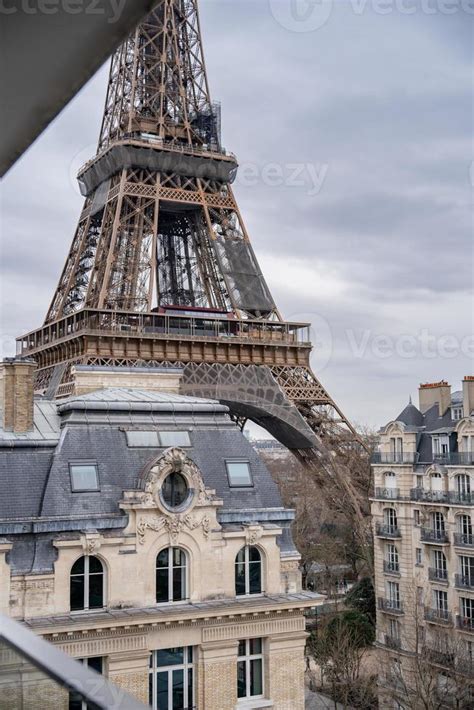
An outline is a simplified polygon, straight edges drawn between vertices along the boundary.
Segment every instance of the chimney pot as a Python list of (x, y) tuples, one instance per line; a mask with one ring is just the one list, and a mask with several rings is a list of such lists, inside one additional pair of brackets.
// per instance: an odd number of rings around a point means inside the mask
[(2, 412), (2, 423), (4, 430), (22, 433), (33, 430), (34, 394), (34, 372), (37, 366), (35, 361), (27, 358), (6, 358), (0, 364), (0, 392)]
[(443, 416), (451, 405), (451, 387), (445, 380), (433, 383), (422, 383), (419, 387), (419, 409), (423, 414), (431, 408), (434, 404), (438, 404), (439, 412), (439, 416)]

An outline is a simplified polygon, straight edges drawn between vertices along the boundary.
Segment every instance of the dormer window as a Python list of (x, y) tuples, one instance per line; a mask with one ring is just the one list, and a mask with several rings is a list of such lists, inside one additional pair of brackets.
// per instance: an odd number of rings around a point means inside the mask
[(441, 435), (437, 436), (432, 436), (432, 451), (434, 455), (439, 456), (443, 456), (449, 454), (449, 439), (447, 435)]
[(458, 420), (462, 419), (463, 415), (463, 408), (461, 407), (452, 407), (451, 410), (451, 414), (452, 420), (458, 421)]
[(226, 466), (229, 484), (232, 487), (253, 487), (253, 482), (251, 474), (249, 461), (244, 460), (226, 460)]
[(99, 483), (97, 462), (75, 462), (69, 464), (71, 487), (72, 492), (89, 492), (99, 491)]

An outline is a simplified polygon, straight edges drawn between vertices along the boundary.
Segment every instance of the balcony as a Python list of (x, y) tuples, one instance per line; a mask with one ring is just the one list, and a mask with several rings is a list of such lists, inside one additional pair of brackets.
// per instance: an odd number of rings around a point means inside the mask
[(421, 541), (430, 544), (445, 544), (449, 543), (449, 538), (447, 533), (445, 530), (441, 530), (429, 528), (421, 528), (421, 533), (420, 537)]
[(446, 465), (455, 465), (470, 466), (474, 465), (474, 451), (467, 452), (455, 452), (440, 454), (433, 454), (433, 463), (440, 463)]
[(455, 587), (462, 589), (474, 589), (474, 575), (455, 574)]
[(455, 654), (445, 652), (430, 648), (426, 648), (426, 654), (430, 662), (441, 666), (450, 668), (454, 667), (455, 661)]
[(458, 628), (465, 631), (474, 632), (474, 618), (462, 615), (458, 615), (456, 619), (456, 624)]
[(437, 608), (431, 608), (425, 607), (424, 612), (424, 617), (426, 621), (434, 623), (439, 623), (445, 625), (450, 625), (452, 622), (452, 614), (447, 609)]
[(428, 568), (428, 576), (430, 581), (448, 583), (448, 573), (446, 569), (436, 568)]
[(399, 637), (394, 636), (387, 634), (384, 635), (384, 640), (385, 646), (386, 646), (391, 649), (398, 650), (401, 648), (401, 641)]
[(417, 487), (418, 488), (412, 488), (410, 492), (410, 500), (415, 501), (437, 503), (449, 503), (449, 493), (445, 491), (437, 491), (429, 490)]
[(384, 560), (383, 565), (383, 569), (385, 573), (400, 576), (399, 563), (394, 561), (390, 561)]
[(378, 598), (378, 606), (379, 610), (389, 613), (394, 614), (403, 614), (403, 606), (401, 601), (394, 599)]
[(376, 523), (376, 535), (379, 537), (392, 539), (397, 538), (397, 539), (401, 538), (401, 533), (398, 527), (399, 526), (387, 524)]
[(454, 545), (461, 547), (467, 547), (474, 548), (474, 534), (470, 533), (454, 533)]
[(416, 462), (418, 458), (418, 452), (412, 452), (406, 453), (398, 452), (373, 452), (371, 459), (371, 463), (378, 464), (412, 464)]
[(393, 500), (400, 499), (400, 488), (383, 488), (377, 487), (375, 490), (375, 498), (386, 500)]
[(474, 493), (470, 492), (449, 492), (449, 499), (452, 504), (465, 505), (474, 505)]

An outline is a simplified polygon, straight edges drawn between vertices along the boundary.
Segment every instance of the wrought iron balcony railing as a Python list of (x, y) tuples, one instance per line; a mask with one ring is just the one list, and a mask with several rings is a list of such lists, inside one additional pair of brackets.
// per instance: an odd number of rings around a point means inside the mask
[(399, 528), (395, 525), (376, 523), (376, 534), (378, 537), (397, 538), (401, 538), (401, 533)]
[(418, 452), (374, 452), (371, 458), (371, 462), (375, 464), (381, 463), (400, 464), (404, 464), (415, 463), (418, 459)]
[(470, 533), (463, 533), (457, 532), (459, 533), (454, 533), (454, 543), (456, 546), (469, 547), (474, 547), (474, 534)]
[(394, 561), (390, 561), (384, 560), (383, 565), (383, 569), (385, 573), (391, 574), (395, 574), (399, 575), (400, 571), (399, 566), (399, 562)]
[(447, 609), (439, 608), (433, 608), (425, 607), (424, 612), (424, 616), (425, 620), (436, 623), (447, 624), (452, 624), (452, 614)]
[(422, 542), (433, 543), (438, 544), (449, 543), (449, 538), (447, 532), (443, 530), (428, 528), (421, 528), (421, 532), (420, 537)]
[(424, 489), (424, 488), (417, 487), (411, 489), (410, 494), (410, 499), (416, 501), (436, 502), (445, 503), (449, 503), (449, 493), (446, 491), (436, 491)]
[(454, 452), (442, 454), (433, 454), (433, 462), (438, 463), (442, 463), (446, 465), (462, 465), (469, 466), (474, 465), (474, 451), (467, 452)]
[(429, 580), (434, 581), (448, 582), (448, 573), (446, 569), (438, 568), (428, 568), (428, 574)]
[(457, 627), (463, 630), (474, 632), (474, 617), (467, 616), (459, 614), (456, 619), (456, 623)]
[(457, 588), (468, 589), (474, 589), (474, 572), (472, 575), (458, 574), (455, 575), (455, 585)]
[(396, 599), (388, 599), (380, 597), (378, 599), (378, 608), (382, 611), (395, 614), (403, 614), (403, 605), (401, 601)]
[(400, 488), (390, 488), (377, 487), (375, 490), (375, 497), (386, 500), (393, 500), (400, 499)]
[(467, 505), (474, 505), (474, 492), (449, 492), (449, 498), (450, 502), (454, 504)]
[(456, 658), (455, 659), (455, 654), (437, 650), (431, 648), (427, 648), (426, 653), (428, 660), (435, 664), (450, 668), (454, 666)]
[(387, 634), (385, 634), (384, 637), (384, 642), (387, 647), (392, 649), (397, 650), (401, 648), (401, 639), (398, 637)]

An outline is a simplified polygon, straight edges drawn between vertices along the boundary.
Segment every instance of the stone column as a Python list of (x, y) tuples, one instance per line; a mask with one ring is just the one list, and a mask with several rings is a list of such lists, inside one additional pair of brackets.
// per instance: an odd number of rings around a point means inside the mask
[(149, 664), (150, 652), (146, 650), (141, 649), (136, 651), (126, 651), (122, 653), (115, 653), (108, 658), (108, 671), (107, 675), (108, 679), (120, 689), (122, 689), (146, 705), (149, 704), (148, 696), (149, 670)]
[(202, 645), (199, 652), (197, 680), (197, 690), (198, 708), (205, 710), (234, 710), (237, 702), (237, 665), (238, 641), (227, 641), (207, 643)]
[(266, 660), (265, 668), (266, 672), (266, 685), (268, 696), (273, 702), (273, 710), (304, 710), (305, 703), (304, 696), (304, 671), (305, 667), (304, 654), (307, 633), (302, 631), (290, 634), (271, 636), (267, 639)]

